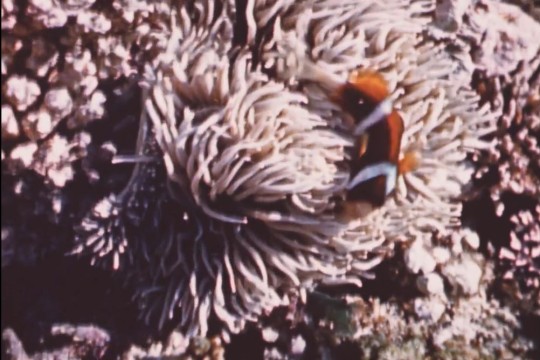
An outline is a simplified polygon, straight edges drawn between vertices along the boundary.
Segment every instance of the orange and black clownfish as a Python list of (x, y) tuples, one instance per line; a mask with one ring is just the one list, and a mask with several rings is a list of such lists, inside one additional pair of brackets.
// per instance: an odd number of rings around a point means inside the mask
[(403, 121), (401, 117), (393, 107), (390, 99), (388, 85), (382, 76), (375, 72), (363, 71), (353, 75), (348, 82), (341, 86), (332, 97), (354, 121), (354, 134), (357, 138), (355, 146), (355, 153), (351, 163), (350, 180), (347, 186), (347, 202), (367, 202), (373, 207), (381, 207), (389, 195), (394, 191), (399, 174), (409, 170), (410, 159), (401, 163), (399, 159), (401, 140), (404, 129)]
[(350, 169), (350, 179), (347, 185), (347, 194), (344, 209), (347, 216), (362, 216), (373, 208), (382, 206), (387, 198), (395, 189), (399, 175), (409, 171), (415, 167), (417, 163), (416, 158), (413, 153), (406, 153), (403, 159), (399, 159), (401, 142), (404, 126), (402, 118), (393, 107), (387, 82), (378, 72), (364, 70), (356, 72), (344, 83), (338, 78), (316, 64), (306, 61), (303, 65), (303, 70), (300, 77), (317, 82), (329, 93), (331, 100), (342, 108), (348, 119), (356, 137), (355, 152), (352, 159)]

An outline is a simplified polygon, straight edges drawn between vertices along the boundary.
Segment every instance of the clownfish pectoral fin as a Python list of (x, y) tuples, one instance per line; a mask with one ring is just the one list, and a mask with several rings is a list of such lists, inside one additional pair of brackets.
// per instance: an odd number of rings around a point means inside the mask
[(356, 154), (358, 158), (361, 158), (367, 151), (369, 144), (369, 135), (366, 133), (360, 135), (357, 141), (358, 145), (358, 150), (357, 154)]
[(357, 136), (366, 132), (370, 128), (380, 122), (385, 120), (393, 111), (393, 104), (391, 98), (387, 98), (379, 103), (371, 113), (366, 117), (362, 119), (354, 129), (354, 135)]
[(346, 187), (349, 191), (367, 181), (380, 176), (385, 176), (386, 182), (384, 191), (386, 196), (390, 194), (394, 189), (396, 185), (397, 179), (397, 169), (395, 165), (389, 162), (382, 162), (372, 165), (368, 166), (364, 168), (355, 175), (353, 179), (350, 180)]

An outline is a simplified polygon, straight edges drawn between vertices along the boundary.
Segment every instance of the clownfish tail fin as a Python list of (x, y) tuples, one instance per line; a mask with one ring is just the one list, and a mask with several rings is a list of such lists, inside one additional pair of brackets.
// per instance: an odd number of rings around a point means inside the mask
[(400, 159), (398, 166), (398, 172), (400, 175), (403, 174), (413, 171), (417, 168), (418, 168), (420, 162), (419, 155), (414, 151), (409, 151), (404, 154), (404, 155), (402, 159)]

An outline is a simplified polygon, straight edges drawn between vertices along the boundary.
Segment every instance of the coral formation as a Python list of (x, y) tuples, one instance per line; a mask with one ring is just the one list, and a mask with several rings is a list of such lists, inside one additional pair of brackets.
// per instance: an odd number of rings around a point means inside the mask
[(488, 230), (489, 242), (489, 249), (500, 261), (501, 276), (509, 282), (516, 282), (525, 292), (510, 290), (518, 298), (525, 295), (524, 301), (529, 309), (540, 311), (540, 151), (538, 145), (540, 133), (540, 51), (536, 57), (528, 61), (523, 61), (508, 75), (494, 76), (488, 77), (484, 71), (476, 73), (475, 80), (484, 101), (503, 110), (498, 122), (498, 131), (494, 137), (495, 147), (488, 152), (477, 158), (478, 166), (475, 176), (479, 185), (486, 191), (493, 208), (493, 216), (500, 225), (498, 234)]
[[(538, 160), (540, 44), (534, 33), (540, 25), (516, 7), (494, 1), (443, 0), (341, 1), (214, 1), (176, 2), (32, 0), (21, 2), (2, 2), (2, 209), (11, 211), (2, 217), (2, 266), (31, 265), (40, 259), (77, 253), (124, 283), (148, 328), (145, 334), (172, 334), (167, 342), (129, 349), (124, 356), (170, 356), (224, 358), (224, 345), (250, 322), (262, 344), (261, 354), (269, 358), (340, 357), (339, 348), (352, 346), (361, 358), (437, 357), (528, 356), (533, 345), (522, 337), (520, 318), (488, 293), (499, 284), (519, 302), (519, 312), (539, 314), (539, 164)], [(388, 84), (391, 103), (405, 122), (400, 158), (415, 155), (411, 170), (398, 176), (396, 190), (380, 208), (358, 217), (342, 215), (356, 145), (348, 115), (334, 100), (328, 82), (345, 83), (351, 74), (362, 69), (378, 72)], [(93, 328), (63, 326), (60, 331), (74, 344), (50, 354), (101, 354), (118, 350), (116, 333)], [(472, 216), (462, 213), (462, 202), (472, 188), (489, 204)], [(393, 272), (386, 293), (392, 300), (376, 298), (374, 271)], [(474, 223), (492, 208), (495, 234)], [(22, 357), (27, 355), (15, 334), (5, 329), (4, 338)], [(339, 297), (320, 296), (321, 288)], [(461, 219), (478, 232), (462, 227)], [(275, 314), (287, 312), (285, 321)]]

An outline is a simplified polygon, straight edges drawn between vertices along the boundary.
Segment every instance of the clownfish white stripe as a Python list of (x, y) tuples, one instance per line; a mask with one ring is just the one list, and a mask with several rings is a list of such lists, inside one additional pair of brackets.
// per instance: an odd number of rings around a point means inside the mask
[(362, 183), (366, 181), (370, 180), (379, 176), (386, 176), (386, 184), (385, 195), (390, 194), (393, 190), (395, 186), (397, 178), (397, 167), (393, 164), (389, 162), (383, 162), (368, 166), (364, 168), (356, 174), (352, 180), (346, 186), (347, 190), (350, 190)]
[(393, 104), (391, 99), (389, 97), (383, 101), (379, 103), (375, 109), (355, 127), (354, 131), (354, 135), (357, 136), (362, 134), (366, 132), (369, 128), (373, 126), (379, 122), (385, 120), (387, 116), (391, 114), (393, 110)]

